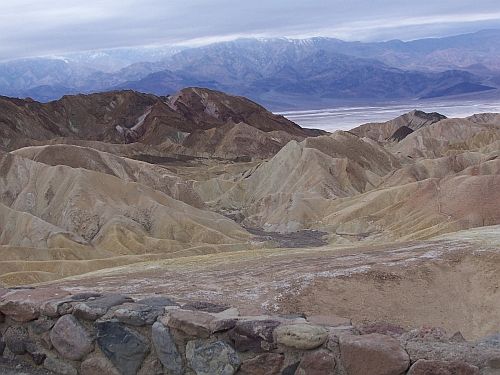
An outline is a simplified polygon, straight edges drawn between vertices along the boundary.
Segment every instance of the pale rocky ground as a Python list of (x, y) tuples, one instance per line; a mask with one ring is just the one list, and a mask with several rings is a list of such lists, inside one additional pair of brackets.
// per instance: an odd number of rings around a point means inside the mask
[(394, 322), (408, 328), (426, 325), (444, 327), (450, 332), (461, 331), (467, 339), (474, 339), (500, 330), (500, 321), (497, 314), (500, 307), (500, 276), (498, 272), (500, 265), (500, 225), (461, 232), (430, 241), (343, 247), (324, 247), (311, 249), (276, 249), (247, 251), (142, 263), (91, 273), (48, 284), (76, 293), (90, 290), (105, 291), (111, 290), (138, 296), (159, 293), (187, 300), (205, 300), (236, 306), (243, 314), (274, 313), (285, 314), (304, 313), (310, 315), (333, 314), (350, 318), (357, 323), (384, 321)]

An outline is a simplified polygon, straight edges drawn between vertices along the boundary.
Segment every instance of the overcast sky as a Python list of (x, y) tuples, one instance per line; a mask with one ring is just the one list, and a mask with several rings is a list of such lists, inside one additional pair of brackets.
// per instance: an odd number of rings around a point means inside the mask
[(0, 0), (0, 59), (57, 54), (74, 51), (145, 45), (178, 44), (197, 45), (243, 37), (294, 37), (327, 36), (350, 40), (362, 40), (413, 39), (423, 37), (449, 35), (489, 28), (500, 28), (500, 0), (341, 0), (174, 0)]

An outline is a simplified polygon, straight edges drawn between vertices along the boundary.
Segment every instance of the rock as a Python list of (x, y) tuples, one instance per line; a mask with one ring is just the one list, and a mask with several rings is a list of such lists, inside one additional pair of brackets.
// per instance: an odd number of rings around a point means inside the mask
[(230, 306), (201, 301), (194, 301), (196, 302), (191, 302), (187, 303), (182, 306), (182, 309), (187, 310), (194, 310), (206, 312), (211, 313), (220, 313), (230, 308)]
[(26, 327), (22, 326), (9, 326), (4, 334), (4, 339), (6, 347), (13, 353), (16, 354), (21, 355), (27, 352), (27, 346), (29, 342), (29, 336)]
[(431, 360), (456, 362), (457, 361), (463, 361), (480, 368), (496, 358), (500, 360), (500, 350), (489, 346), (469, 343), (430, 341), (426, 339), (421, 341), (417, 340), (413, 340), (406, 342), (405, 347), (413, 362), (420, 359)]
[(279, 374), (284, 361), (284, 357), (282, 354), (274, 353), (265, 353), (257, 356), (253, 358), (247, 360), (242, 363), (238, 373), (240, 375), (274, 375)]
[(284, 375), (295, 375), (295, 374), (300, 363), (301, 362), (296, 362), (284, 368), (281, 374)]
[(236, 350), (245, 352), (246, 351), (262, 352), (272, 350), (274, 341), (273, 336), (274, 329), (280, 325), (280, 321), (268, 319), (266, 320), (252, 320), (238, 321), (233, 329), (229, 332), (229, 336), (235, 346)]
[(123, 375), (135, 375), (140, 367), (149, 350), (149, 345), (146, 339), (139, 334), (123, 326), (121, 323), (113, 321), (97, 322), (98, 337), (97, 342), (99, 347), (104, 354)]
[(20, 322), (26, 322), (37, 319), (40, 314), (40, 306), (50, 300), (68, 295), (70, 293), (56, 289), (52, 289), (48, 288), (44, 289), (40, 288), (35, 290), (29, 289), (16, 290), (12, 292), (5, 294), (0, 301), (0, 312), (10, 317), (14, 320)]
[(500, 352), (499, 355), (497, 357), (491, 358), (488, 360), (487, 364), (489, 368), (500, 370)]
[(45, 353), (37, 351), (34, 351), (29, 353), (34, 363), (38, 366), (42, 365), (44, 362), (47, 356)]
[(51, 343), (50, 336), (50, 332), (44, 332), (40, 337), (40, 342), (45, 349), (48, 350), (52, 350), (53, 348), (52, 341)]
[(70, 314), (72, 313), (74, 305), (80, 302), (85, 301), (92, 298), (96, 298), (102, 295), (98, 293), (90, 293), (82, 293), (67, 297), (62, 299), (52, 300), (48, 301), (42, 305), (41, 310), (42, 314), (53, 318), (57, 318), (63, 315)]
[(83, 326), (73, 315), (64, 315), (57, 321), (50, 333), (50, 339), (54, 347), (64, 358), (72, 360), (80, 360), (94, 349), (93, 339)]
[(117, 369), (113, 366), (111, 362), (106, 359), (102, 357), (93, 357), (86, 360), (82, 362), (80, 370), (80, 375), (97, 375), (95, 374), (104, 375), (120, 375)]
[(0, 356), (2, 356), (4, 352), (6, 345), (4, 339), (2, 335), (0, 335)]
[(339, 337), (341, 360), (345, 369), (349, 375), (401, 375), (409, 368), (410, 359), (408, 355), (397, 340), (388, 336), (377, 334), (369, 334), (360, 336), (346, 335)]
[(5, 316), (1, 311), (0, 314), (0, 324), (5, 322)]
[(456, 361), (452, 362), (442, 361), (424, 360), (420, 359), (413, 364), (407, 374), (410, 375), (479, 375), (479, 369), (476, 367), (460, 361)]
[(199, 340), (188, 341), (186, 348), (186, 357), (190, 368), (194, 370), (197, 375), (231, 375), (236, 372), (240, 365), (240, 360), (238, 355), (233, 348), (223, 341), (217, 341), (212, 343)]
[(335, 315), (310, 315), (312, 316), (307, 316), (307, 321), (313, 324), (333, 327), (342, 326), (351, 326), (351, 320), (347, 318), (340, 317)]
[(276, 340), (279, 344), (298, 349), (305, 350), (314, 349), (324, 344), (328, 336), (328, 331), (323, 327), (306, 324), (293, 324), (291, 325), (282, 325), (275, 330)]
[(335, 357), (332, 353), (326, 350), (318, 350), (320, 351), (309, 352), (305, 354), (300, 363), (294, 375), (335, 375), (335, 370), (336, 364)]
[(337, 327), (329, 328), (329, 332), (327, 340), (325, 345), (326, 349), (327, 349), (338, 356), (340, 355), (339, 341), (339, 337), (346, 335), (357, 335), (360, 333), (353, 327), (345, 326)]
[(460, 331), (458, 331), (452, 335), (449, 340), (449, 341), (454, 342), (466, 342), (466, 340)]
[(171, 375), (182, 375), (184, 371), (183, 361), (178, 349), (169, 329), (159, 322), (155, 322), (152, 327), (152, 340), (157, 355), (164, 367), (170, 371)]
[(136, 326), (152, 325), (156, 320), (163, 312), (163, 307), (143, 305), (144, 304), (130, 303), (124, 303), (126, 304), (119, 305), (113, 313), (113, 317), (123, 323)]
[(136, 303), (145, 305), (159, 307), (174, 306), (178, 306), (180, 305), (170, 298), (162, 296), (157, 296), (159, 297), (150, 297), (146, 298), (136, 301)]
[(366, 324), (358, 327), (359, 333), (363, 335), (375, 333), (391, 336), (397, 338), (404, 334), (407, 331), (403, 327), (389, 323), (383, 322), (377, 322), (375, 323)]
[(233, 318), (229, 319), (216, 319), (209, 323), (211, 333), (215, 333), (225, 331), (227, 331), (235, 327), (236, 324), (238, 320)]
[(167, 317), (162, 317), (160, 320), (163, 324), (182, 331), (190, 336), (201, 338), (208, 338), (211, 333), (211, 323), (216, 319), (211, 315), (200, 311), (180, 310), (171, 310)]
[(484, 337), (477, 341), (478, 345), (487, 347), (491, 348), (495, 348), (500, 350), (500, 333), (495, 334)]
[(53, 319), (44, 316), (40, 318), (29, 323), (29, 329), (32, 334), (36, 335), (40, 335), (51, 330), (54, 325), (56, 321)]
[(480, 372), (480, 375), (500, 375), (500, 370), (498, 369), (491, 368), (489, 367), (484, 367), (486, 368), (482, 368)]
[(425, 341), (423, 340), (432, 341), (448, 341), (447, 335), (446, 331), (442, 328), (436, 327), (429, 327), (425, 326), (421, 328), (413, 330), (404, 334), (403, 337), (404, 340), (416, 340)]
[[(137, 375), (164, 375), (164, 371), (161, 363), (158, 359), (154, 358), (151, 359), (147, 360), (146, 360), (140, 369)], [(168, 375), (171, 375), (171, 373), (167, 372)]]
[(234, 319), (239, 317), (240, 315), (239, 311), (237, 308), (231, 307), (219, 313), (212, 313), (210, 314), (219, 319)]
[(129, 297), (117, 294), (110, 294), (112, 295), (107, 295), (83, 302), (76, 304), (73, 309), (73, 315), (81, 319), (94, 321), (106, 314), (110, 308), (128, 302), (134, 301)]
[(47, 356), (43, 364), (44, 368), (57, 374), (64, 375), (77, 375), (77, 369), (76, 369), (71, 365), (70, 364), (57, 359), (51, 356)]
[(28, 301), (16, 300), (6, 300), (1, 302), (0, 303), (0, 311), (4, 314), (11, 317), (14, 320), (20, 322), (25, 322), (33, 320), (37, 318), (41, 314), (37, 305)]

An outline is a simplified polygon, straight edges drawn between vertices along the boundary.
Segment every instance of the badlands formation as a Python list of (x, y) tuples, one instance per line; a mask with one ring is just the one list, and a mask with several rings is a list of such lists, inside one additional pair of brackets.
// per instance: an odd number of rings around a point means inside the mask
[[(179, 317), (153, 324), (153, 347), (168, 328), (196, 337), (222, 339), (209, 348), (201, 342), (190, 341), (175, 363), (188, 363), (196, 374), (207, 374), (194, 353), (214, 351), (227, 359), (222, 373), (287, 374), (369, 374), (355, 360), (401, 344), (405, 348), (390, 370), (371, 370), (373, 374), (405, 374), (432, 374), (498, 374), (500, 370), (498, 335), (485, 341), (479, 338), (500, 332), (500, 114), (478, 114), (467, 118), (449, 119), (437, 113), (412, 112), (385, 123), (372, 123), (333, 134), (302, 128), (248, 100), (205, 89), (189, 88), (167, 98), (127, 91), (71, 96), (45, 104), (29, 100), (0, 98), (0, 282), (3, 287), (0, 309), (8, 322), (60, 317), (47, 311), (47, 295), (41, 308), (30, 288), (69, 297), (64, 306), (80, 320), (77, 305), (115, 293), (126, 295), (117, 305), (162, 294), (174, 299), (176, 306), (198, 301), (199, 306), (233, 306), (245, 315), (279, 315), (279, 323), (244, 323), (244, 319), (220, 329), (231, 337), (223, 339), (212, 328), (214, 316)], [(249, 359), (220, 343), (229, 340), (242, 353), (242, 346), (238, 323), (271, 346), (263, 351), (273, 352)], [(290, 349), (282, 359), (272, 344), (320, 336), (310, 357)], [(58, 329), (49, 327), (52, 345), (66, 329), (86, 335), (90, 325), (66, 317)], [(346, 331), (395, 337), (373, 343), (365, 336), (347, 338), (305, 323), (344, 327)], [(117, 312), (111, 308), (107, 321), (96, 322), (98, 333), (131, 334), (114, 326)], [(56, 346), (58, 354), (71, 360), (102, 361), (91, 356), (90, 344), (74, 357)], [(91, 364), (71, 362), (73, 370), (46, 358), (52, 371), (82, 371)], [(424, 337), (433, 336), (432, 349), (411, 348), (410, 337)], [(8, 348), (12, 353), (13, 340), (25, 328), (7, 327)], [(308, 370), (307, 362), (332, 364), (331, 372)], [(260, 361), (267, 365), (269, 371), (251, 369)], [(98, 345), (107, 358), (106, 344), (99, 335)], [(430, 364), (417, 361), (447, 360), (446, 364)], [(442, 372), (424, 372), (431, 366), (442, 368)], [(422, 326), (441, 327), (436, 329), (410, 330)], [(460, 351), (449, 349), (458, 339)], [(374, 366), (382, 366), (380, 358), (375, 355)], [(38, 358), (25, 347), (21, 352)], [(209, 359), (205, 366), (220, 366)], [(457, 360), (467, 361), (469, 365), (451, 363)], [(302, 343), (291, 347), (308, 350)], [(110, 360), (121, 371), (115, 357)]]

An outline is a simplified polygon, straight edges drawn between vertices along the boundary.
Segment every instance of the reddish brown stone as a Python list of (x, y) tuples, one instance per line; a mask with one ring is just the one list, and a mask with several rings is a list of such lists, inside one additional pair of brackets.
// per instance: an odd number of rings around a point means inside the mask
[(240, 375), (275, 375), (279, 374), (284, 361), (284, 356), (280, 354), (274, 353), (266, 353), (250, 359), (243, 362), (238, 373)]
[(408, 369), (410, 361), (408, 355), (397, 340), (389, 336), (377, 334), (371, 334), (356, 336), (346, 335), (339, 338), (341, 356), (341, 360), (346, 370), (349, 375), (401, 375)]
[(238, 322), (233, 330), (231, 330), (229, 336), (233, 342), (235, 347), (239, 351), (253, 351), (257, 352), (268, 351), (273, 347), (274, 343), (273, 332), (280, 325), (280, 321), (269, 319), (265, 320), (247, 320)]
[(40, 314), (40, 306), (52, 299), (66, 296), (70, 293), (57, 289), (28, 289), (18, 290), (5, 294), (0, 301), (0, 312), (19, 322), (25, 322), (37, 319)]
[(180, 330), (190, 336), (202, 338), (208, 338), (211, 333), (211, 324), (215, 319), (212, 315), (199, 311), (194, 311), (177, 309), (178, 310), (171, 310), (167, 317), (160, 318), (160, 321), (166, 326)]
[(295, 373), (295, 375), (334, 375), (335, 371), (336, 363), (334, 355), (330, 352), (326, 350), (321, 350), (313, 352), (307, 353), (302, 359), (298, 368)]
[(82, 362), (80, 370), (80, 375), (120, 375), (119, 371), (115, 368), (111, 362), (105, 358), (101, 357), (93, 357), (86, 360)]
[(53, 328), (50, 333), (50, 338), (52, 343), (58, 352), (65, 358), (73, 360), (81, 360), (86, 355), (92, 351), (94, 346), (93, 341), (89, 334), (73, 315), (65, 315), (59, 319)]
[(408, 375), (479, 375), (479, 369), (476, 367), (460, 361), (446, 361), (424, 360), (421, 359), (414, 363), (408, 372)]

